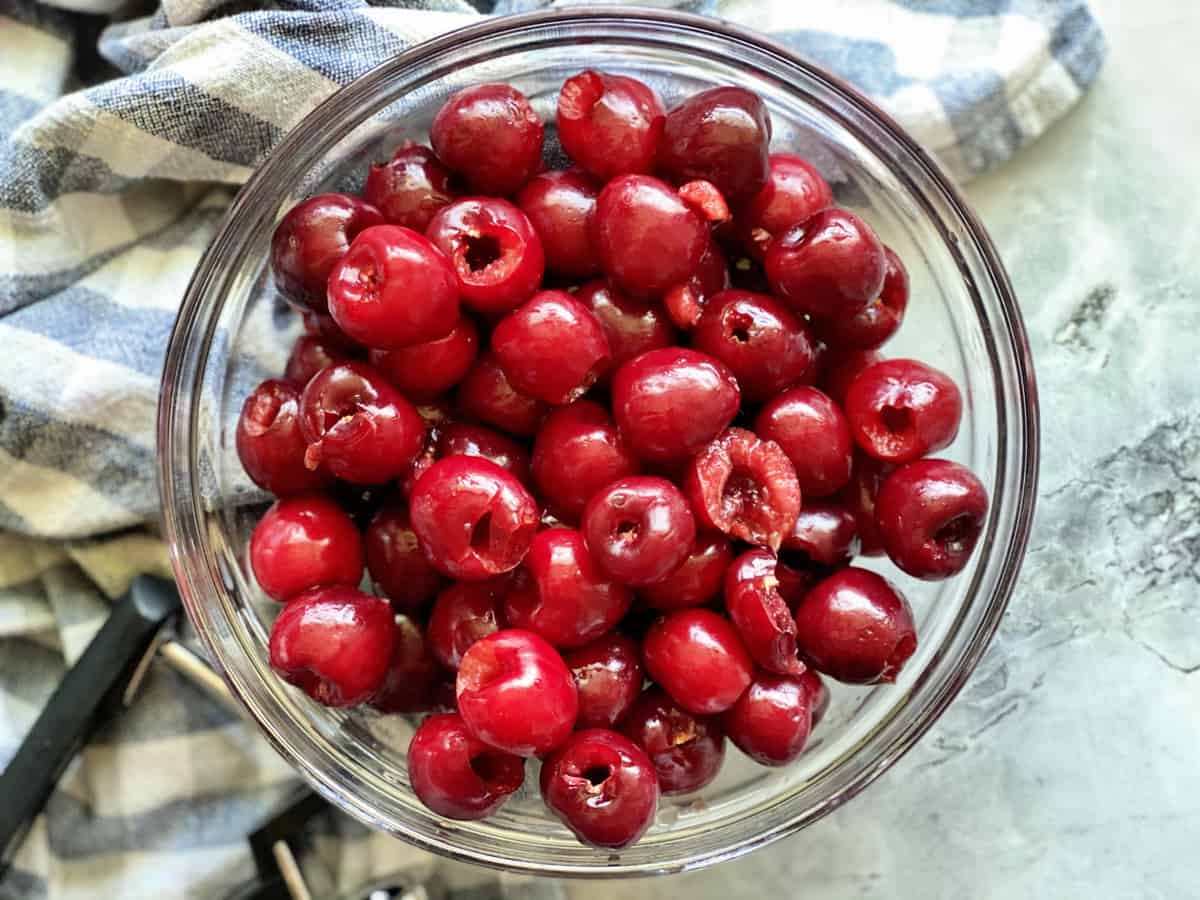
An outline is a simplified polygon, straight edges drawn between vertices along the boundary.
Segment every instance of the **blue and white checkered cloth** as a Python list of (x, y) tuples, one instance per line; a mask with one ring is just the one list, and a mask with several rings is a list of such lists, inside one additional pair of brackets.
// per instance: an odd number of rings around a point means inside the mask
[[(158, 542), (141, 534), (95, 539), (154, 518), (154, 420), (159, 373), (170, 327), (189, 275), (233, 193), (285, 132), (329, 94), (407, 45), (472, 21), (487, 0), (399, 0), (374, 6), (358, 0), (166, 0), (151, 14), (131, 19), (129, 0), (0, 0), (0, 766), (5, 762), (65, 665), (75, 660), (105, 612), (105, 597), (121, 590), (133, 570), (163, 567)], [(876, 98), (963, 180), (1001, 163), (1059, 119), (1085, 92), (1104, 58), (1103, 37), (1083, 0), (657, 0), (758, 28), (841, 75)], [(292, 777), (250, 732), (169, 673), (156, 673), (139, 708), (111, 728), (68, 775), (19, 858), (21, 872), (0, 887), (0, 897), (210, 897), (246, 872), (243, 836)], [(566, 4), (565, 0), (499, 0), (496, 13)]]

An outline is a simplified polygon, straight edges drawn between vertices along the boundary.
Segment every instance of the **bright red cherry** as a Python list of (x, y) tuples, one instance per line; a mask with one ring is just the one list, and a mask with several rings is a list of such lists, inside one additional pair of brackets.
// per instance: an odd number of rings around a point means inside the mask
[(843, 412), (826, 394), (811, 386), (797, 386), (777, 396), (762, 408), (755, 420), (754, 430), (762, 438), (778, 445), (793, 464), (802, 494), (807, 498), (829, 496), (843, 487), (850, 479), (854, 446), (849, 425)]
[(760, 672), (742, 697), (721, 718), (729, 739), (753, 760), (765, 766), (783, 766), (795, 760), (803, 752), (813, 725), (813, 695), (802, 679), (792, 676)]
[(726, 569), (733, 561), (732, 545), (724, 535), (713, 532), (705, 532), (698, 535), (691, 551), (682, 564), (661, 581), (640, 588), (638, 594), (647, 605), (663, 612), (706, 604), (720, 594)]
[(738, 232), (747, 251), (755, 258), (761, 261), (774, 237), (797, 223), (804, 222), (816, 213), (833, 205), (832, 190), (816, 169), (803, 159), (791, 154), (779, 153), (770, 155), (767, 181), (740, 212)]
[(367, 568), (378, 591), (389, 599), (395, 608), (401, 611), (410, 611), (422, 607), (436, 595), (442, 584), (442, 578), (425, 557), (412, 526), (406, 506), (394, 501), (376, 512), (365, 532), (365, 549)]
[(284, 381), (268, 380), (257, 386), (244, 402), (235, 435), (237, 454), (246, 473), (259, 487), (278, 496), (288, 496), (323, 489), (333, 483), (330, 474), (324, 468), (310, 469), (304, 464), (306, 445), (299, 423), (299, 389), (293, 384)]
[(534, 484), (539, 494), (557, 514), (571, 521), (577, 521), (588, 500), (598, 491), (612, 482), (638, 472), (639, 464), (605, 409), (597, 403), (582, 400), (557, 408), (548, 416), (539, 431), (534, 445), (532, 469)]
[(429, 148), (411, 142), (407, 142), (396, 150), (391, 160), (382, 164), (374, 164), (369, 168), (363, 192), (364, 198), (378, 209), (389, 223), (423, 232), (436, 212), (452, 201), (457, 193), (452, 175)]
[(564, 660), (571, 670), (576, 682), (579, 698), (578, 728), (613, 728), (624, 719), (642, 691), (643, 675), (638, 644), (626, 635), (612, 633), (564, 654)]
[(668, 795), (691, 793), (709, 784), (718, 774), (725, 754), (724, 737), (717, 719), (693, 715), (680, 707), (661, 689), (651, 688), (644, 693), (633, 708), (622, 727), (622, 732), (644, 749), (651, 759), (663, 794)]
[(725, 602), (726, 608), (746, 648), (761, 667), (776, 673), (797, 675), (804, 671), (804, 666), (797, 657), (797, 630), (787, 604), (779, 589), (776, 560), (773, 554), (759, 548), (742, 553), (725, 574)]
[(538, 431), (538, 427), (547, 411), (545, 404), (516, 390), (492, 354), (486, 351), (459, 384), (456, 397), (458, 411), (464, 418), (473, 419), (519, 437), (531, 437)]
[(733, 705), (752, 680), (754, 663), (732, 623), (718, 614), (706, 609), (685, 609), (670, 613), (651, 625), (643, 640), (643, 661), (648, 674), (684, 709), (698, 715), (712, 715), (723, 711)]
[(963, 408), (961, 393), (951, 378), (938, 370), (912, 359), (891, 359), (879, 362), (863, 370), (855, 379), (847, 392), (845, 406), (847, 419), (856, 443), (871, 456), (892, 464), (901, 464), (948, 447), (957, 435)]
[(487, 83), (464, 88), (449, 98), (436, 115), (430, 129), (433, 148), (445, 165), (465, 178), (474, 192), (502, 196), (515, 192), (536, 172), (541, 162), (544, 126), (524, 95), (507, 84)]
[(692, 512), (683, 494), (669, 481), (658, 477), (632, 476), (615, 481), (593, 496), (588, 502), (583, 513), (582, 528), (589, 551), (601, 569), (619, 583), (635, 586), (652, 584), (665, 578), (682, 564), (693, 547), (696, 531)]
[(503, 596), (508, 584), (506, 577), (480, 582), (455, 582), (440, 593), (434, 603), (428, 623), (427, 634), (430, 649), (435, 659), (449, 670), (457, 671), (464, 653), (477, 641), (506, 627), (502, 610)]
[(490, 816), (522, 785), (524, 778), (524, 761), (519, 757), (492, 748), (473, 735), (460, 715), (451, 713), (433, 716), (425, 720), (413, 735), (407, 754), (409, 778), (417, 798), (437, 814), (454, 820), (478, 820)]
[(608, 179), (618, 175), (646, 173), (652, 171), (665, 120), (665, 108), (654, 90), (636, 78), (586, 70), (566, 80), (560, 91), (557, 109), (558, 136), (564, 151), (582, 168), (598, 178)]
[(358, 586), (363, 568), (363, 544), (359, 532), (347, 514), (333, 500), (321, 495), (303, 495), (277, 501), (266, 512), (256, 526), (250, 540), (249, 560), (257, 581), (267, 595), (281, 603), (310, 588), (328, 585)]
[(555, 170), (534, 175), (517, 196), (517, 202), (541, 240), (547, 270), (567, 278), (589, 278), (601, 272), (600, 260), (591, 238), (591, 230), (599, 189), (584, 173), (573, 170)]
[(405, 396), (414, 401), (432, 400), (440, 396), (462, 380), (475, 362), (480, 343), (478, 328), (469, 317), (463, 316), (446, 336), (437, 340), (392, 350), (371, 350), (369, 357), (371, 364), (381, 371)]

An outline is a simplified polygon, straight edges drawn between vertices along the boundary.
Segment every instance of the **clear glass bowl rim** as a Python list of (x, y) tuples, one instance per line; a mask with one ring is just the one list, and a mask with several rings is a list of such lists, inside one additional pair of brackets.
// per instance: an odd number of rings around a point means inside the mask
[(693, 870), (742, 855), (802, 829), (848, 801), (894, 764), (930, 728), (962, 688), (993, 637), (1013, 590), (1032, 528), (1039, 464), (1039, 422), (1037, 392), (1026, 330), (1004, 266), (984, 227), (938, 163), (887, 114), (847, 83), (767, 37), (723, 20), (672, 10), (594, 6), (486, 19), (415, 45), (375, 67), (322, 102), (286, 135), (235, 198), (189, 283), (167, 350), (158, 410), (158, 474), (164, 533), (184, 604), (212, 659), (222, 662), (224, 649), (206, 623), (214, 605), (211, 595), (226, 590), (208, 546), (198, 483), (199, 388), (221, 310), (212, 297), (222, 261), (237, 243), (238, 225), (264, 204), (278, 203), (279, 173), (320, 129), (336, 127), (393, 75), (461, 46), (546, 26), (600, 23), (618, 27), (669, 26), (742, 43), (802, 70), (902, 147), (906, 160), (953, 211), (983, 267), (999, 307), (1000, 332), (991, 337), (1006, 347), (1015, 376), (1012, 386), (1022, 453), (1009, 459), (1003, 428), (999, 436), (998, 465), (1014, 472), (1006, 491), (1013, 501), (1007, 534), (992, 537), (1004, 545), (987, 549), (996, 554), (994, 586), (976, 627), (934, 695), (881, 747), (823, 801), (800, 811), (783, 825), (742, 838), (714, 850), (657, 865), (586, 865), (516, 862), (457, 846), (450, 837), (415, 832), (381, 818), (335, 775), (319, 769), (294, 752), (271, 719), (222, 664), (218, 666), (229, 687), (247, 709), (265, 737), (321, 794), (350, 814), (432, 852), (471, 863), (556, 877), (624, 877)]

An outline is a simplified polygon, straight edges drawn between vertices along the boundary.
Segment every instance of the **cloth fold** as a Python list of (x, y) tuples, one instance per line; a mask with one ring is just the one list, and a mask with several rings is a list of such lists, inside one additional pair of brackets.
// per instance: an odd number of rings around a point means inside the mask
[[(64, 668), (82, 651), (113, 597), (136, 571), (166, 568), (161, 545), (147, 534), (113, 531), (135, 529), (156, 516), (154, 433), (158, 380), (168, 336), (188, 278), (235, 191), (287, 131), (329, 94), (408, 45), (476, 20), (479, 15), (573, 5), (569, 0), (401, 0), (376, 4), (353, 0), (163, 0), (157, 9), (136, 9), (140, 0), (0, 0), (0, 680), (0, 766), (5, 763)], [(142, 699), (68, 774), (19, 858), (19, 872), (0, 884), (0, 897), (214, 897), (248, 873), (243, 836), (295, 778), (250, 730), (170, 672), (157, 672)], [(656, 0), (648, 4), (719, 16), (762, 31), (858, 85), (889, 110), (962, 180), (998, 165), (1059, 120), (1094, 80), (1105, 51), (1102, 35), (1084, 0), (848, 0), (838, 3), (800, 3), (793, 0)], [(167, 764), (175, 779), (146, 779)]]

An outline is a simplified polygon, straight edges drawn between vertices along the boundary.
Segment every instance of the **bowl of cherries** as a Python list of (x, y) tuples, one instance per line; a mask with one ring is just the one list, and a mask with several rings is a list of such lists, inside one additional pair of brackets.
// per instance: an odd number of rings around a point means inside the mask
[(492, 20), (412, 48), (339, 92), (304, 119), (244, 187), (196, 271), (169, 347), (159, 419), (164, 526), (190, 617), (211, 656), (266, 737), (317, 789), (355, 816), (436, 852), (489, 865), (555, 875), (629, 875), (680, 871), (731, 857), (802, 828), (855, 794), (896, 760), (945, 709), (986, 648), (1012, 588), (1029, 532), (1037, 467), (1037, 398), (1021, 319), (1002, 267), (984, 231), (931, 158), (861, 95), (767, 40), (725, 24), (671, 12), (585, 10)]

